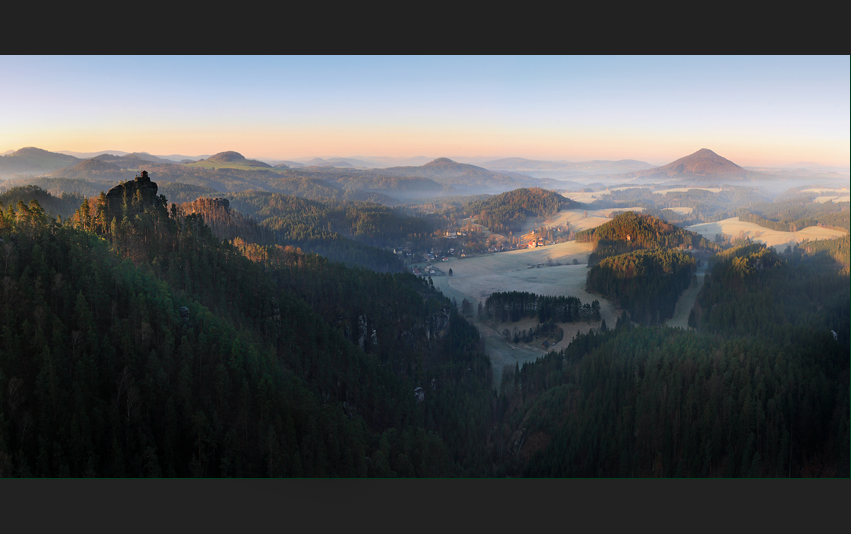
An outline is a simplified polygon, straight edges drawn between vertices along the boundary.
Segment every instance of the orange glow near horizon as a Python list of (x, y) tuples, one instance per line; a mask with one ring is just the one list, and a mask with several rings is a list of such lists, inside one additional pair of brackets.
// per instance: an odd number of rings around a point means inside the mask
[[(547, 132), (522, 132), (518, 136), (496, 131), (479, 133), (468, 128), (439, 132), (393, 128), (387, 130), (343, 128), (323, 130), (279, 131), (215, 128), (188, 132), (119, 132), (105, 137), (88, 132), (56, 130), (45, 135), (22, 136), (16, 147), (10, 135), (0, 135), (3, 151), (32, 146), (51, 151), (95, 152), (106, 150), (116, 150), (164, 155), (180, 154), (188, 156), (209, 155), (233, 149), (249, 158), (292, 160), (313, 157), (490, 157), (494, 159), (516, 157), (530, 159), (580, 161), (634, 159), (662, 165), (688, 155), (702, 148), (708, 148), (740, 166), (781, 166), (796, 162), (807, 161), (834, 166), (848, 166), (849, 147), (846, 141), (834, 140), (807, 144), (793, 143), (783, 140), (769, 140), (742, 145), (734, 140), (700, 140), (686, 136), (668, 141), (643, 138), (633, 135), (615, 136), (605, 139), (577, 135), (547, 136)], [(845, 160), (837, 161), (836, 154), (844, 152)]]
[[(254, 159), (299, 159), (315, 157), (512, 157), (567, 161), (636, 159), (661, 166), (705, 147), (742, 166), (781, 166), (803, 161), (847, 168), (850, 154), (849, 61), (845, 56), (0, 56), (4, 81), (0, 103), (0, 152), (31, 146), (53, 151), (97, 152), (111, 150), (192, 157), (232, 150)], [(129, 73), (146, 73), (127, 81)]]

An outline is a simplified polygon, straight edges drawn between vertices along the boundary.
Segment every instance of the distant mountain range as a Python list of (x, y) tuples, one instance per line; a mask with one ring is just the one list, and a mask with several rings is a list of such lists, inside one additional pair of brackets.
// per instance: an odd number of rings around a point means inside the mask
[(134, 152), (130, 153), (123, 151), (111, 150), (106, 151), (90, 152), (86, 153), (82, 152), (60, 151), (57, 153), (75, 156), (79, 159), (86, 159), (95, 157), (106, 154), (121, 156), (129, 155), (138, 157), (143, 160), (161, 163), (179, 163), (188, 160), (196, 161), (200, 159), (211, 157), (207, 155), (189, 156), (176, 154), (156, 156), (145, 152)]
[(98, 158), (85, 159), (73, 165), (55, 170), (46, 175), (52, 178), (87, 179), (102, 181), (112, 181), (131, 180), (139, 169), (139, 164), (140, 160), (133, 158), (131, 163), (116, 156), (117, 161), (109, 161), (99, 156)]
[[(433, 195), (435, 183), (419, 182), (398, 182), (399, 178), (427, 179), (443, 186), (445, 191), (455, 194), (498, 193), (520, 187), (536, 187), (577, 190), (588, 186), (588, 182), (677, 181), (696, 183), (727, 181), (732, 183), (759, 182), (776, 179), (786, 184), (796, 181), (804, 182), (816, 179), (832, 182), (847, 179), (847, 169), (802, 161), (785, 168), (742, 167), (706, 148), (667, 164), (655, 167), (644, 161), (629, 159), (613, 161), (597, 160), (574, 162), (565, 160), (549, 161), (513, 157), (488, 160), (482, 157), (462, 158), (468, 161), (483, 161), (479, 166), (443, 157), (432, 160), (422, 156), (410, 158), (388, 157), (318, 157), (299, 161), (264, 159), (249, 159), (234, 151), (220, 152), (211, 156), (194, 157), (181, 155), (157, 156), (144, 152), (103, 151), (90, 153), (53, 152), (33, 147), (26, 147), (0, 156), (0, 178), (9, 179), (34, 176), (103, 180), (133, 179), (134, 173), (149, 165), (169, 165), (216, 169), (268, 170), (277, 173), (294, 171), (306, 172), (313, 178), (328, 179), (346, 188), (384, 189), (388, 185), (412, 194), (412, 187), (424, 186)], [(381, 177), (395, 177), (397, 182), (382, 181)]]
[(73, 156), (48, 151), (33, 147), (25, 147), (4, 156), (0, 157), (0, 176), (8, 178), (18, 175), (29, 174), (45, 174), (60, 168), (75, 164), (81, 160)]

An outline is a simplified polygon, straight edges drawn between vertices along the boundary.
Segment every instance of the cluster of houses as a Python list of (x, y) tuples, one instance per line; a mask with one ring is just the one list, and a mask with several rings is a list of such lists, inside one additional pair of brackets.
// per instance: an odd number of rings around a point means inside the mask
[(412, 273), (418, 276), (435, 275), (443, 275), (444, 273), (435, 269), (431, 264), (427, 264), (422, 270), (416, 267), (412, 267)]
[(544, 242), (542, 238), (538, 238), (537, 240), (533, 239), (528, 242), (518, 244), (517, 249), (535, 248), (544, 246)]

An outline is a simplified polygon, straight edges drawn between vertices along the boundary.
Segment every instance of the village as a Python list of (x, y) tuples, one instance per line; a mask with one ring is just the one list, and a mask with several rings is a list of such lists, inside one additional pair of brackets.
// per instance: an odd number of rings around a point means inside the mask
[[(490, 232), (484, 227), (467, 223), (466, 227), (443, 231), (418, 247), (409, 242), (393, 249), (393, 253), (402, 259), (413, 274), (420, 276), (452, 276), (452, 269), (440, 269), (437, 262), (448, 262), (454, 259), (462, 259), (526, 249), (545, 247), (565, 242), (574, 237), (567, 224), (550, 228), (542, 227), (524, 234), (519, 238), (512, 235), (506, 236)], [(547, 264), (542, 262), (529, 267), (540, 267)]]

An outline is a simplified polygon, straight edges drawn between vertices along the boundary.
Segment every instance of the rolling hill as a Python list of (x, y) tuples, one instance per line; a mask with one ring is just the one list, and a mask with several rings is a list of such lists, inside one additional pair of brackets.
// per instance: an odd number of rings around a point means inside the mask
[(80, 161), (74, 165), (62, 168), (49, 173), (49, 177), (58, 178), (83, 179), (92, 179), (102, 181), (116, 181), (132, 179), (134, 174), (127, 171), (125, 165), (119, 165), (103, 159), (93, 158)]
[(33, 147), (24, 147), (8, 155), (0, 157), (0, 176), (10, 176), (24, 174), (44, 174), (71, 165), (80, 161), (80, 159), (73, 156), (52, 152)]
[(740, 166), (708, 149), (704, 148), (694, 153), (674, 161), (664, 166), (629, 173), (630, 177), (647, 178), (666, 178), (703, 181), (709, 179), (741, 180), (764, 177), (762, 174), (748, 171)]
[(515, 174), (511, 175), (495, 172), (474, 165), (459, 163), (447, 158), (438, 158), (424, 165), (417, 167), (392, 167), (376, 170), (382, 174), (428, 178), (444, 185), (463, 186), (475, 186), (495, 188), (504, 190), (515, 187), (537, 185), (538, 180), (530, 177)]
[(215, 154), (204, 160), (200, 160), (194, 163), (188, 165), (192, 166), (209, 167), (255, 168), (272, 169), (271, 165), (260, 161), (246, 158), (240, 153), (233, 151), (226, 151)]

